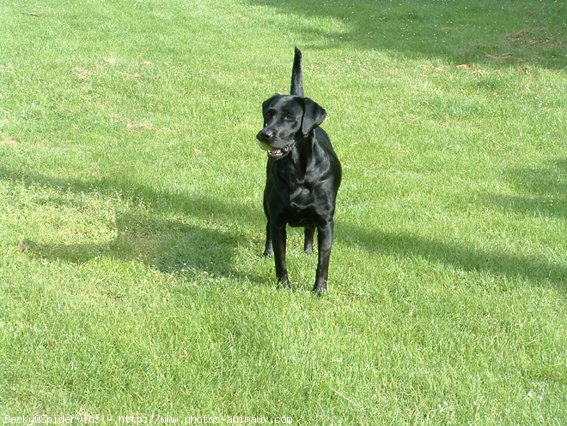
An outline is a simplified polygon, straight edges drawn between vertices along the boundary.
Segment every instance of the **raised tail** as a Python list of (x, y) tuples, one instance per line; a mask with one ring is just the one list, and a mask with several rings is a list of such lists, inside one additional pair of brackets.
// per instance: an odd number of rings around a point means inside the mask
[(291, 80), (291, 85), (290, 94), (303, 97), (304, 95), (303, 87), (302, 68), (302, 54), (300, 50), (295, 46), (295, 54), (293, 64)]

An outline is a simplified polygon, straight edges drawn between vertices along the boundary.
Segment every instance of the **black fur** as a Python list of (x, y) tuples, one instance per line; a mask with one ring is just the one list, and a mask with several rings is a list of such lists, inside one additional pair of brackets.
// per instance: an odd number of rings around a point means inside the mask
[(264, 194), (264, 211), (267, 217), (266, 238), (264, 255), (268, 256), (274, 254), (277, 280), (284, 287), (291, 287), (288, 276), (285, 256), (286, 252), (286, 225), (305, 227), (304, 251), (312, 254), (314, 233), (317, 228), (318, 246), (318, 263), (314, 291), (319, 295), (327, 289), (329, 262), (333, 238), (333, 219), (336, 199), (342, 176), (341, 166), (327, 134), (320, 126), (326, 115), (325, 110), (313, 100), (303, 97), (302, 61), (301, 52), (296, 47), (291, 80), (291, 95), (274, 95), (262, 104), (264, 123), (263, 129), (257, 134), (258, 140), (269, 145), (271, 149), (268, 153), (267, 176)]

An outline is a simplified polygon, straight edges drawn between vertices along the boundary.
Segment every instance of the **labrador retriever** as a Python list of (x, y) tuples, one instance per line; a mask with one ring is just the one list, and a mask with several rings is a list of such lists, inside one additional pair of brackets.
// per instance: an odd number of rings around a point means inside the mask
[(326, 133), (320, 126), (326, 116), (325, 110), (312, 99), (303, 96), (302, 55), (300, 50), (296, 47), (292, 71), (290, 95), (276, 94), (262, 103), (264, 126), (257, 135), (258, 143), (268, 153), (267, 174), (263, 205), (267, 220), (264, 256), (274, 255), (277, 280), (280, 285), (286, 288), (291, 288), (286, 265), (286, 225), (305, 228), (304, 251), (310, 255), (313, 251), (313, 241), (315, 230), (317, 230), (318, 260), (315, 284), (313, 290), (318, 296), (327, 290), (328, 270), (333, 238), (335, 204), (342, 175), (341, 165)]

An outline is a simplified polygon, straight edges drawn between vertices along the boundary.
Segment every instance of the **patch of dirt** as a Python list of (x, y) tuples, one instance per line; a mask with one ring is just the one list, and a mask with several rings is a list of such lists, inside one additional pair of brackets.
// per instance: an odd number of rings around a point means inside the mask
[(487, 54), (484, 56), (488, 59), (501, 62), (507, 60), (512, 59), (513, 56), (512, 53), (506, 52), (503, 53)]
[(514, 45), (526, 45), (545, 44), (552, 43), (556, 40), (552, 33), (545, 27), (538, 27), (536, 28), (527, 28), (508, 34), (506, 37), (507, 42)]
[(18, 145), (18, 141), (14, 140), (16, 139), (8, 138), (1, 138), (0, 136), (0, 145), (9, 146), (14, 146)]

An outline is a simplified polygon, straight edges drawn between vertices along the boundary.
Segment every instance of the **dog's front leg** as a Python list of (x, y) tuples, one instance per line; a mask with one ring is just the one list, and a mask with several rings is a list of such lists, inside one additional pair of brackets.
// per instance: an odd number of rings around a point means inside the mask
[(286, 262), (286, 227), (285, 224), (281, 227), (271, 226), (270, 231), (272, 240), (275, 263), (276, 274), (278, 282), (278, 284), (285, 288), (289, 289), (291, 286), (288, 277)]
[(331, 251), (333, 238), (333, 222), (332, 220), (324, 225), (317, 227), (318, 251), (318, 261), (315, 285), (313, 290), (317, 295), (321, 295), (327, 288), (328, 271)]

